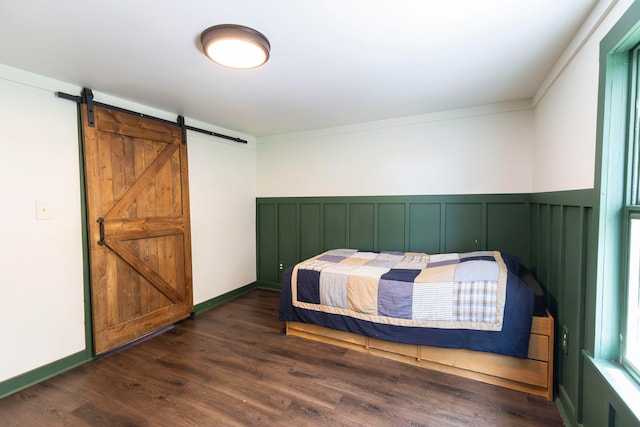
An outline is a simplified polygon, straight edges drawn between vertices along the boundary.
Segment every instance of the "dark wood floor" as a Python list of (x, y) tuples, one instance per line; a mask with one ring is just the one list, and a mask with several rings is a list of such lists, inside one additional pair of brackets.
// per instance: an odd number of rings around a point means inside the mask
[(4, 426), (127, 426), (268, 425), (313, 426), (318, 425), (367, 426), (542, 426), (563, 425), (555, 403), (540, 398), (328, 345), (281, 335), (283, 324), (277, 320), (278, 292), (255, 290), (178, 325), (169, 331), (102, 358), (93, 361), (25, 390), (0, 400), (0, 424)]

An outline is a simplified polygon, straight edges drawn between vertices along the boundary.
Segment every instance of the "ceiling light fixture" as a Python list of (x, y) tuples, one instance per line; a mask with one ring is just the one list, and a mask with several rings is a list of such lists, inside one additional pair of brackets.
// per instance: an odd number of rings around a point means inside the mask
[(232, 68), (243, 69), (255, 68), (264, 64), (269, 58), (270, 48), (270, 44), (267, 38), (261, 33), (251, 28), (245, 26), (232, 24), (223, 24), (210, 27), (201, 33), (201, 39), (202, 47), (205, 54), (213, 61), (221, 65)]

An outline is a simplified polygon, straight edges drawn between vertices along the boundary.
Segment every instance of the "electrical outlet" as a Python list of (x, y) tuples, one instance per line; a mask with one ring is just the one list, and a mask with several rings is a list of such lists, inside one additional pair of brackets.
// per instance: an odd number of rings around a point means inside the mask
[(561, 350), (562, 348), (564, 355), (568, 354), (569, 334), (568, 328), (566, 326), (562, 326), (561, 331)]

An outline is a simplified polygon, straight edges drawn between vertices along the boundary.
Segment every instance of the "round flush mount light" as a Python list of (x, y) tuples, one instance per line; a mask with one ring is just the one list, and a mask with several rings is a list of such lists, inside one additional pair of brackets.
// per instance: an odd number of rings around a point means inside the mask
[(251, 28), (245, 26), (233, 24), (223, 24), (210, 27), (201, 33), (201, 39), (202, 47), (205, 54), (213, 61), (221, 65), (232, 68), (243, 69), (255, 68), (264, 64), (269, 58), (270, 48), (270, 44), (267, 38), (261, 33)]

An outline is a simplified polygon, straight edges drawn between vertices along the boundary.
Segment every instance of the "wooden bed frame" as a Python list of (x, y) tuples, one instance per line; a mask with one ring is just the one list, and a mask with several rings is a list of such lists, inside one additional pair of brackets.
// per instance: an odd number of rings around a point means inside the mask
[(335, 345), (411, 364), (476, 380), (543, 397), (553, 401), (554, 319), (547, 310), (547, 317), (533, 317), (529, 346), (528, 358), (524, 359), (496, 354), (460, 349), (453, 349), (389, 342), (348, 332), (334, 330), (316, 325), (290, 321), (285, 325), (287, 334)]

